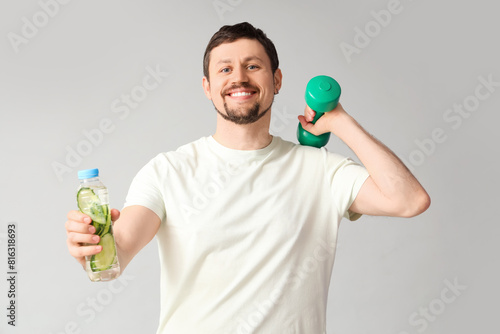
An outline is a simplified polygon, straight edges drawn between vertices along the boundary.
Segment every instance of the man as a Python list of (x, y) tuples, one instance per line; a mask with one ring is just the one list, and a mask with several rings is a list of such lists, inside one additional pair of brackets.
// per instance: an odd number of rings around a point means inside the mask
[[(339, 223), (343, 216), (354, 221), (363, 214), (410, 217), (423, 213), (430, 204), (429, 196), (412, 174), (390, 150), (367, 133), (340, 105), (323, 116), (313, 125), (314, 111), (306, 107), (304, 116), (299, 116), (302, 127), (315, 135), (330, 131), (345, 142), (361, 160), (363, 167), (348, 159), (321, 149), (297, 145), (269, 135), (272, 102), (282, 85), (282, 75), (274, 45), (263, 32), (246, 23), (223, 27), (212, 37), (205, 52), (203, 86), (207, 98), (211, 100), (217, 112), (216, 134), (183, 146), (176, 151), (160, 154), (142, 168), (132, 182), (124, 209), (112, 211), (119, 261), (123, 270), (136, 254), (156, 235), (158, 241), (161, 266), (161, 315), (158, 333), (325, 333), (327, 297)], [(66, 225), (68, 247), (71, 254), (84, 266), (84, 256), (101, 252), (90, 218), (76, 211), (70, 211)]]

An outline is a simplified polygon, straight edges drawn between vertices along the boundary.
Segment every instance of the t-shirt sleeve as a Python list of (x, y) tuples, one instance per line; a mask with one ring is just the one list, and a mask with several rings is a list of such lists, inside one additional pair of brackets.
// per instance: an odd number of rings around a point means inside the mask
[(323, 148), (325, 154), (326, 174), (327, 180), (330, 185), (335, 205), (344, 218), (354, 221), (360, 218), (361, 214), (353, 212), (349, 210), (363, 184), (369, 176), (368, 171), (361, 165), (349, 158), (333, 153), (328, 152)]
[(124, 207), (135, 205), (141, 205), (155, 212), (162, 222), (166, 219), (166, 213), (163, 195), (160, 189), (161, 175), (161, 169), (157, 160), (158, 159), (153, 159), (146, 164), (137, 174), (134, 178), (130, 186), (125, 202)]

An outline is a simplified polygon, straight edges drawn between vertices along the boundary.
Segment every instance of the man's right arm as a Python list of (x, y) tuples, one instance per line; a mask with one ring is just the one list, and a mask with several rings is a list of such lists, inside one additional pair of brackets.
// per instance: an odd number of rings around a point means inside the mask
[[(160, 226), (161, 222), (160, 218), (151, 210), (145, 207), (137, 205), (133, 205), (123, 209), (121, 213), (115, 209), (111, 210), (113, 225), (113, 231), (117, 248), (117, 252), (121, 271), (121, 273), (137, 253), (151, 241), (156, 234)], [(78, 211), (73, 210), (68, 213), (66, 225), (67, 237), (67, 243), (70, 254), (85, 268), (85, 256), (90, 256), (99, 253), (103, 248), (97, 245), (99, 238), (95, 233), (95, 228), (90, 225), (91, 219), (86, 215)]]

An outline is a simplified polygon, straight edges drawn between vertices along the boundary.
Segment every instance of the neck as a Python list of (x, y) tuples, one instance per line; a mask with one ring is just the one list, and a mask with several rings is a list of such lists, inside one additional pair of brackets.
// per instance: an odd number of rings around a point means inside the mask
[(269, 112), (263, 117), (254, 123), (241, 125), (225, 120), (219, 115), (217, 113), (217, 124), (216, 131), (213, 137), (220, 144), (228, 148), (239, 150), (256, 150), (261, 149), (269, 145), (272, 141), (272, 137), (269, 133), (270, 121), (270, 109)]

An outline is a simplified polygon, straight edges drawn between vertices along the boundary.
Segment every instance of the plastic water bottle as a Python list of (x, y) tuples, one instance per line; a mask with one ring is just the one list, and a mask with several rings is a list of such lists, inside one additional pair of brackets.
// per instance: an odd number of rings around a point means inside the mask
[(99, 179), (99, 169), (78, 170), (78, 177), (80, 181), (80, 185), (77, 192), (77, 202), (79, 211), (89, 216), (92, 220), (92, 224), (96, 230), (95, 234), (101, 238), (98, 244), (103, 247), (100, 253), (86, 257), (86, 271), (91, 281), (108, 281), (117, 278), (120, 273), (120, 268), (117, 256), (115, 240), (114, 239), (109, 202), (108, 190)]

